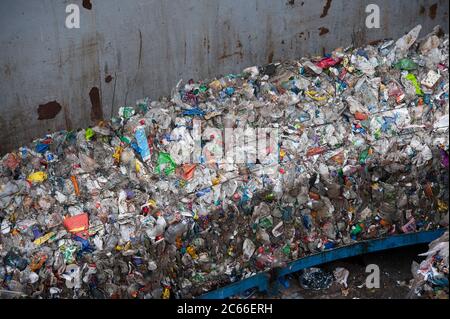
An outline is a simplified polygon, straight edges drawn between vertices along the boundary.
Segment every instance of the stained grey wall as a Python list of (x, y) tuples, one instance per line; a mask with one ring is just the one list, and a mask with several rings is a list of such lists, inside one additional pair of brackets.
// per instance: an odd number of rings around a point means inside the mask
[[(109, 118), (121, 106), (134, 103), (136, 99), (147, 96), (154, 99), (167, 94), (181, 77), (185, 80), (216, 76), (238, 71), (247, 66), (298, 57), (304, 54), (321, 54), (336, 47), (355, 43), (359, 44), (381, 39), (400, 36), (419, 23), (424, 26), (423, 35), (439, 23), (448, 33), (448, 2), (444, 0), (367, 0), (156, 0), (90, 0), (92, 7), (89, 11), (82, 6), (83, 0), (0, 0), (0, 154), (48, 132), (88, 126), (97, 117)], [(365, 8), (368, 3), (378, 4), (381, 10), (381, 29), (366, 29), (364, 23), (366, 17)], [(65, 8), (68, 3), (79, 3), (81, 12), (81, 29), (67, 29)], [(39, 107), (53, 101), (60, 103), (61, 111), (55, 103)], [(99, 101), (95, 101), (95, 91), (98, 87)]]

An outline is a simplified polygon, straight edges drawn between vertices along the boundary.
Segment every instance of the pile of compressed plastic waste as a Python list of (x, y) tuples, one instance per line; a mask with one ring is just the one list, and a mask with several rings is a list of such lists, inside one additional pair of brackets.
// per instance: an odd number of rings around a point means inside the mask
[[(158, 101), (140, 100), (133, 106), (122, 106), (117, 117), (82, 130), (54, 132), (2, 157), (0, 164), (0, 298), (189, 298), (313, 253), (376, 237), (448, 227), (448, 112), (449, 106), (448, 37), (438, 29), (419, 39), (420, 25), (397, 41), (385, 41), (362, 48), (340, 48), (325, 56), (247, 68), (243, 72), (208, 81), (179, 83), (170, 97)], [(264, 161), (236, 163), (231, 160), (221, 163), (212, 160), (224, 142), (220, 132), (227, 128), (266, 128), (279, 130), (275, 147), (267, 147)], [(200, 145), (201, 151), (191, 163), (182, 162), (180, 152), (192, 149), (193, 145)], [(252, 155), (249, 143), (238, 146), (239, 154)], [(195, 138), (195, 121), (200, 121), (201, 137)]]
[(430, 243), (428, 252), (418, 255), (427, 257), (419, 264), (413, 261), (412, 270), (414, 278), (409, 296), (411, 299), (420, 296), (424, 296), (435, 299), (449, 299), (449, 282), (448, 278), (449, 274), (449, 234), (448, 231), (439, 238)]

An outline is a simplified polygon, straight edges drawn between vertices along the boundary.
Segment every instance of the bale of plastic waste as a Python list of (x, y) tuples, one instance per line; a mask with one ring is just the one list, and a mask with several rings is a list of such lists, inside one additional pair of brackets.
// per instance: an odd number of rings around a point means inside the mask
[(153, 101), (147, 98), (120, 108), (118, 116), (85, 129), (53, 132), (3, 156), (0, 162), (0, 263), (1, 297), (62, 298), (189, 298), (263, 271), (267, 271), (307, 255), (359, 241), (385, 236), (448, 227), (448, 100), (448, 36), (436, 30), (422, 38), (418, 27), (399, 39), (359, 48), (339, 48), (326, 55), (246, 68), (242, 72), (210, 80), (179, 82), (171, 97)]

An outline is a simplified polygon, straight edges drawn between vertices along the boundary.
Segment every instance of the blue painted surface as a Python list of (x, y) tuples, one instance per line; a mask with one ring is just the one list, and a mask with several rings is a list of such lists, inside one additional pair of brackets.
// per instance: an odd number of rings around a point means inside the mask
[[(447, 229), (440, 229), (436, 230), (390, 236), (388, 237), (365, 241), (350, 245), (333, 249), (299, 259), (288, 264), (289, 265), (278, 272), (279, 277), (285, 276), (303, 269), (315, 266), (333, 261), (363, 254), (407, 246), (431, 242), (441, 236)], [(252, 288), (256, 288), (260, 291), (268, 291), (269, 287), (269, 274), (264, 272), (216, 290), (207, 293), (198, 297), (200, 299), (222, 299), (241, 294)]]

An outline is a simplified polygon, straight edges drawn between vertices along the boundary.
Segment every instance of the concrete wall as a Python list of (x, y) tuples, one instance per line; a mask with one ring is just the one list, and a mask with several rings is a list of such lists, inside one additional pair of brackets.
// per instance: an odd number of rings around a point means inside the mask
[[(0, 154), (51, 131), (86, 127), (98, 118), (110, 118), (122, 105), (134, 103), (136, 99), (146, 96), (155, 99), (168, 93), (181, 77), (185, 80), (216, 76), (239, 71), (247, 66), (298, 57), (305, 54), (321, 54), (336, 47), (355, 43), (360, 44), (380, 39), (400, 36), (419, 23), (424, 26), (423, 35), (439, 23), (448, 33), (448, 2), (444, 0), (371, 0), (367, 1), (329, 0), (89, 0), (0, 0)], [(366, 17), (365, 8), (368, 3), (377, 3), (381, 10), (381, 29), (366, 29), (364, 23)], [(79, 3), (81, 12), (81, 29), (67, 29), (65, 8), (68, 3)]]

